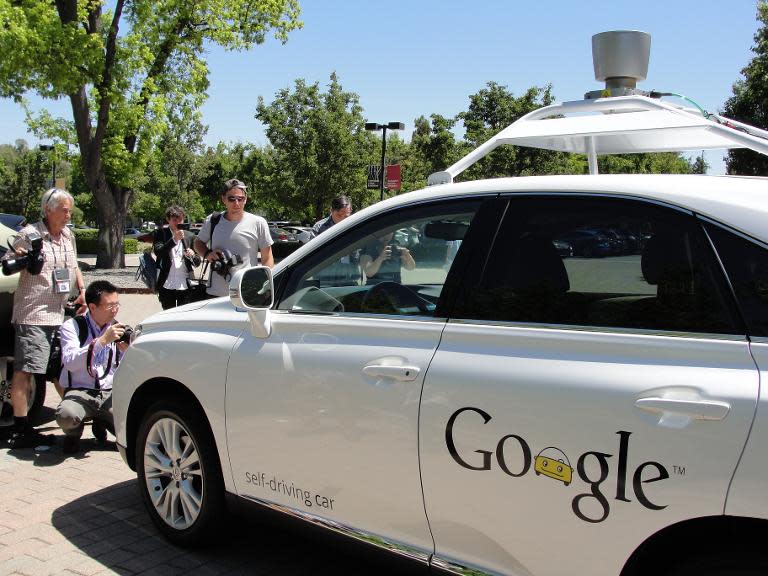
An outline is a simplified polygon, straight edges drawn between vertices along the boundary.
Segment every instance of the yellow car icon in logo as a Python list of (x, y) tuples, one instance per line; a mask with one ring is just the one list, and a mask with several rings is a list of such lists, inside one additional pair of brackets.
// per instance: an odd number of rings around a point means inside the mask
[(539, 452), (535, 459), (535, 464), (534, 468), (536, 475), (543, 475), (563, 482), (566, 487), (571, 483), (573, 470), (567, 457), (562, 451), (554, 447), (547, 447)]

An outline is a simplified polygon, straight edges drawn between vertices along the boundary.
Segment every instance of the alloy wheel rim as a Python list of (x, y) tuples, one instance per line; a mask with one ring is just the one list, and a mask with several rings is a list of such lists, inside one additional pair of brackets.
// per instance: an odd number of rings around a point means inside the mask
[(146, 439), (144, 449), (144, 476), (148, 493), (156, 512), (166, 524), (177, 530), (182, 530), (192, 526), (200, 514), (204, 492), (204, 482), (198, 450), (191, 435), (179, 421), (171, 418), (162, 418), (152, 425)]

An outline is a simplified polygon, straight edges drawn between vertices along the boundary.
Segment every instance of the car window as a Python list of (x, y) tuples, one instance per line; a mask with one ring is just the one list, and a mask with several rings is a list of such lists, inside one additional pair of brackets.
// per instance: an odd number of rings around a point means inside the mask
[(700, 333), (735, 333), (732, 311), (728, 307), (725, 286), (703, 232), (692, 215), (653, 204), (616, 198), (539, 196), (511, 199), (489, 259), (475, 292), (462, 313), (464, 317), (478, 319), (598, 327), (614, 327)]
[(750, 333), (756, 336), (768, 336), (768, 247), (764, 244), (745, 238), (711, 223), (706, 223), (705, 227), (713, 242), (726, 270)]
[(359, 225), (309, 256), (292, 271), (278, 309), (299, 312), (390, 314), (410, 316), (434, 315), (446, 278), (480, 202), (474, 200), (407, 208)]

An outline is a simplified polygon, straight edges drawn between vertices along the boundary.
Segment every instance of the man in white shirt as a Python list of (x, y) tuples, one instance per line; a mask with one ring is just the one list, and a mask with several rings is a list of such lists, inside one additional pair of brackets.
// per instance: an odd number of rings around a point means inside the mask
[(93, 432), (99, 444), (106, 444), (106, 428), (113, 429), (112, 402), (111, 398), (113, 376), (129, 343), (122, 340), (126, 327), (115, 320), (120, 304), (116, 287), (107, 281), (99, 280), (91, 283), (86, 289), (85, 298), (88, 310), (85, 315), (73, 318), (62, 324), (60, 332), (62, 359), (62, 369), (60, 381), (65, 390), (64, 398), (56, 409), (56, 421), (65, 434), (63, 452), (72, 453), (79, 451), (79, 441), (83, 431), (83, 420), (93, 418)]
[(247, 200), (246, 185), (235, 178), (226, 181), (222, 187), (221, 198), (226, 207), (226, 211), (222, 213), (213, 213), (207, 217), (194, 242), (194, 250), (212, 265), (211, 280), (207, 292), (209, 298), (228, 295), (228, 284), (232, 274), (240, 268), (256, 265), (260, 253), (262, 264), (271, 268), (274, 264), (271, 246), (273, 242), (266, 219), (244, 211)]

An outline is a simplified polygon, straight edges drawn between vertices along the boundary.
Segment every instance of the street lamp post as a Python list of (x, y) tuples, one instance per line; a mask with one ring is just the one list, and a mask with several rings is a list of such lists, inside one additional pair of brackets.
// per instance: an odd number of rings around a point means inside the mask
[(395, 130), (405, 130), (405, 124), (401, 122), (389, 122), (386, 124), (382, 124), (367, 122), (366, 121), (365, 126), (366, 131), (375, 131), (382, 130), (382, 144), (381, 161), (379, 178), (380, 200), (384, 199), (385, 162), (386, 148), (386, 134), (388, 129)]
[(55, 146), (51, 145), (40, 144), (38, 148), (42, 151), (51, 152), (52, 172), (52, 180), (51, 187), (56, 187), (56, 169)]

